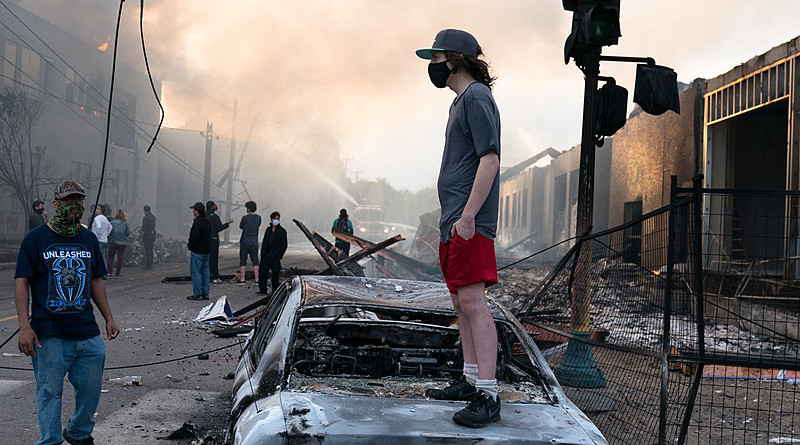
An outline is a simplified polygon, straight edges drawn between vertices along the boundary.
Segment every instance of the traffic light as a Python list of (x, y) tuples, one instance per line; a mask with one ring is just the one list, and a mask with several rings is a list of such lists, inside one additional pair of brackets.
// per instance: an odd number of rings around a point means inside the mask
[(595, 127), (596, 134), (602, 136), (612, 136), (625, 125), (627, 118), (627, 105), (628, 93), (627, 89), (616, 84), (613, 78), (607, 78), (607, 83), (598, 90), (596, 117), (597, 119)]
[(658, 65), (638, 64), (637, 69), (633, 101), (639, 105), (647, 113), (654, 115), (660, 115), (670, 110), (680, 114), (680, 103), (676, 72), (670, 68)]
[(620, 0), (562, 0), (563, 9), (573, 12), (572, 31), (565, 44), (565, 63), (569, 63), (569, 59), (573, 57), (578, 65), (583, 65), (583, 59), (588, 50), (618, 44), (618, 40), (621, 36), (619, 16), (620, 12)]

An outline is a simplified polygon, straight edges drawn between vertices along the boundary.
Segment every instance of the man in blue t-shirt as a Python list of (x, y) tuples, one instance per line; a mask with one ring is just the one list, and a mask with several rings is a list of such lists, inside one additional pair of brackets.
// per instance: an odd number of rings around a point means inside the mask
[[(64, 181), (55, 188), (54, 201), (55, 215), (49, 222), (30, 231), (22, 241), (16, 265), (15, 282), (15, 300), (19, 324), (19, 351), (31, 357), (36, 381), (36, 412), (41, 438), (36, 445), (57, 444), (65, 440), (71, 444), (94, 443), (91, 435), (95, 422), (94, 416), (100, 397), (105, 356), (105, 348), (93, 311), (92, 300), (106, 321), (106, 335), (109, 340), (117, 337), (119, 329), (113, 318), (102, 277), (107, 274), (97, 236), (80, 225), (84, 210), (85, 189), (75, 181)], [(65, 374), (75, 389), (75, 410), (66, 427), (61, 431), (61, 399)]]

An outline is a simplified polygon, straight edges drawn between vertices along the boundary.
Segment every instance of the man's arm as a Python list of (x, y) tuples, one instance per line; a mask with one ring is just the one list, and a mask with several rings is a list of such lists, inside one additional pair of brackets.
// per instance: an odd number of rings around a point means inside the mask
[(30, 286), (27, 278), (15, 278), (15, 303), (17, 312), (17, 316), (19, 324), (19, 332), (18, 347), (21, 352), (28, 356), (35, 356), (35, 346), (41, 349), (41, 345), (29, 322), (29, 294)]
[(117, 337), (119, 333), (119, 329), (113, 317), (108, 301), (105, 284), (101, 278), (92, 278), (92, 298), (106, 323), (106, 328), (107, 338), (111, 340)]
[(475, 217), (484, 203), (490, 191), (495, 178), (499, 170), (499, 158), (496, 152), (492, 152), (480, 158), (479, 164), (474, 182), (465, 208), (460, 218), (455, 224), (453, 228), (453, 234), (457, 233), (466, 240), (470, 239), (475, 233)]

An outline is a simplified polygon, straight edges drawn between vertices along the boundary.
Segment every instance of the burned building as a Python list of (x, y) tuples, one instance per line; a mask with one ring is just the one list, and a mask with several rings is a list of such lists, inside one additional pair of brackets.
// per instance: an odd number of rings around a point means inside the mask
[[(500, 202), (497, 239), (499, 247), (505, 249), (518, 247), (526, 251), (558, 243), (574, 236), (577, 211), (580, 145), (561, 153), (550, 148), (525, 161), (508, 169), (501, 173)], [(593, 230), (602, 230), (608, 227), (609, 182), (613, 139), (609, 137), (596, 153), (595, 210), (593, 216)], [(549, 164), (541, 167), (534, 165), (545, 155), (551, 156)]]
[[(670, 176), (677, 176), (678, 186), (691, 186), (694, 175), (704, 174), (706, 187), (735, 190), (800, 190), (800, 128), (796, 123), (800, 107), (800, 76), (797, 71), (800, 41), (798, 37), (744, 63), (724, 74), (709, 80), (699, 79), (680, 87), (680, 114), (648, 115), (635, 108), (625, 126), (597, 152), (593, 227), (594, 232), (630, 221), (670, 203)], [(573, 236), (576, 213), (579, 148), (560, 153), (545, 167), (510, 168), (502, 175), (500, 212), (498, 224), (498, 244), (503, 249), (529, 237), (544, 247)], [(797, 256), (800, 206), (797, 199), (771, 201), (712, 196), (705, 201), (705, 213), (731, 216), (724, 218), (709, 218), (704, 222), (711, 232), (727, 234), (713, 241), (726, 261), (749, 258), (790, 258)], [(626, 250), (656, 252), (659, 246), (642, 246), (643, 232), (662, 230), (656, 227), (633, 227), (626, 235)], [(800, 262), (787, 260), (769, 267), (783, 269), (782, 275), (793, 276), (800, 274)], [(658, 258), (644, 261), (658, 263)]]
[(800, 111), (800, 76), (797, 71), (800, 52), (800, 36), (762, 54), (707, 82), (704, 97), (704, 113), (702, 117), (703, 167), (706, 187), (734, 190), (734, 196), (712, 196), (704, 202), (706, 213), (730, 216), (726, 218), (713, 218), (705, 222), (709, 231), (730, 235), (710, 241), (708, 248), (719, 249), (729, 261), (756, 259), (782, 259), (763, 266), (771, 274), (796, 279), (800, 270), (788, 260), (798, 255), (798, 199), (787, 196), (770, 199), (749, 199), (743, 195), (746, 190), (775, 190), (800, 191), (800, 127), (796, 124)]
[[(103, 154), (112, 58), (108, 42), (96, 44), (83, 41), (16, 5), (6, 5), (19, 19), (4, 9), (0, 14), (3, 25), (0, 29), (0, 89), (28, 98), (39, 105), (39, 113), (29, 137), (33, 155), (44, 167), (37, 181), (38, 198), (50, 201), (54, 184), (63, 179), (73, 178), (86, 186), (90, 203), (96, 198)], [(151, 123), (158, 122), (159, 110), (153, 96), (147, 75), (124, 63), (118, 62), (116, 74), (107, 167), (100, 202), (128, 211), (130, 216), (141, 221), (141, 205), (151, 204), (156, 195), (157, 153), (145, 156), (144, 151), (155, 128)], [(23, 208), (6, 189), (0, 196), (0, 203), (7, 211), (0, 215), (0, 239), (19, 240), (27, 230), (26, 221), (30, 208)], [(29, 164), (14, 167), (29, 169)]]

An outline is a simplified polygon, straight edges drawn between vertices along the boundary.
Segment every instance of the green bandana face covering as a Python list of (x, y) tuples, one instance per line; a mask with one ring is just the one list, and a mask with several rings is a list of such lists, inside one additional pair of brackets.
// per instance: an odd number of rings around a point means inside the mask
[(62, 205), (57, 208), (54, 216), (50, 222), (50, 225), (54, 231), (63, 236), (74, 236), (80, 231), (80, 221), (84, 213), (84, 206), (82, 203), (74, 202), (60, 204)]

